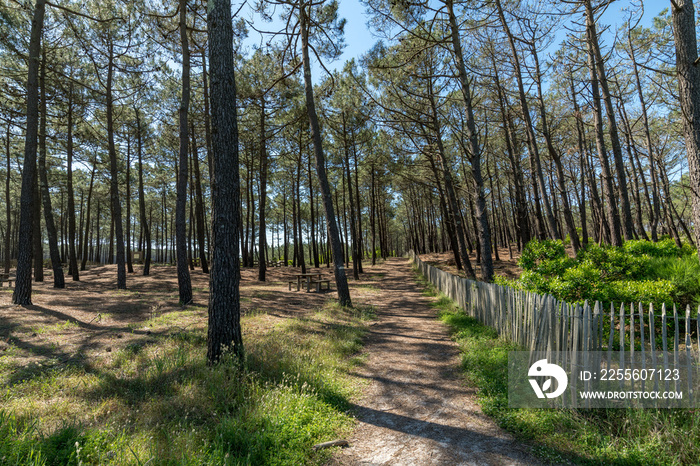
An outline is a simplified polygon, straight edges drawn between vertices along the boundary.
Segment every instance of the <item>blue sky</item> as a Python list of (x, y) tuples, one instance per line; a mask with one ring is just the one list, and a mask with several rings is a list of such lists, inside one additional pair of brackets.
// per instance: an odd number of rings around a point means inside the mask
[[(346, 46), (342, 55), (339, 59), (331, 63), (325, 63), (329, 69), (342, 69), (344, 63), (352, 58), (358, 58), (369, 50), (379, 40), (367, 26), (368, 18), (365, 6), (358, 0), (339, 0), (339, 16), (346, 19), (345, 36)], [(644, 3), (644, 16), (641, 24), (645, 26), (651, 25), (652, 19), (671, 4), (669, 0), (618, 0), (609, 6), (599, 23), (599, 29), (602, 30), (604, 26), (610, 26), (603, 38), (602, 44), (606, 48), (612, 44), (614, 32), (627, 20), (628, 14), (624, 10), (635, 4)], [(283, 24), (277, 18), (271, 23), (264, 23), (248, 8), (241, 12), (242, 16), (255, 23), (255, 27), (270, 31), (283, 28)], [(557, 38), (550, 48), (545, 53), (554, 53), (565, 36), (565, 29), (561, 28)], [(249, 46), (260, 43), (260, 36), (251, 29), (245, 44)], [(314, 65), (312, 73), (316, 82), (324, 77), (320, 66)]]
[[(340, 0), (340, 17), (345, 18), (347, 22), (345, 32), (346, 47), (342, 56), (337, 62), (332, 64), (332, 68), (342, 68), (343, 63), (352, 58), (357, 58), (370, 49), (378, 40), (367, 27), (368, 18), (365, 13), (366, 9), (359, 0)], [(601, 26), (610, 26), (609, 31), (613, 32), (620, 27), (627, 20), (628, 14), (622, 10), (634, 3), (639, 4), (639, 0), (632, 2), (628, 0), (619, 0), (610, 5), (601, 19)], [(652, 19), (671, 4), (669, 0), (644, 0), (644, 16), (641, 24), (645, 26), (651, 25)], [(559, 44), (555, 42), (554, 47), (558, 48)]]

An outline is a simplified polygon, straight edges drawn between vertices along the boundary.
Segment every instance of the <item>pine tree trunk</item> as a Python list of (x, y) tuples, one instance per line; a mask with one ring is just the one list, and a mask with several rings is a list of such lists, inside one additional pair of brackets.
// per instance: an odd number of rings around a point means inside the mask
[(594, 30), (591, 29), (590, 20), (587, 20), (587, 29), (588, 61), (591, 80), (591, 90), (593, 99), (594, 117), (594, 130), (598, 154), (601, 164), (602, 175), (604, 182), (604, 194), (607, 202), (606, 207), (607, 215), (611, 230), (610, 233), (612, 246), (622, 246), (621, 228), (618, 208), (614, 190), (612, 173), (610, 169), (603, 130), (601, 99), (600, 95), (599, 86), (598, 73), (593, 45)]
[(311, 77), (311, 68), (309, 56), (309, 20), (307, 16), (305, 1), (300, 0), (299, 7), (304, 83), (307, 112), (309, 119), (317, 170), (322, 197), (329, 229), (329, 234), (333, 250), (334, 264), (334, 271), (339, 300), (341, 306), (352, 306), (344, 265), (342, 259), (342, 249), (334, 210), (332, 202), (331, 192), (327, 177), (319, 123), (316, 113), (313, 92), (313, 85)]
[(72, 275), (73, 282), (80, 280), (77, 262), (76, 245), (76, 226), (75, 209), (74, 192), (72, 164), (73, 160), (73, 83), (70, 83), (69, 90), (67, 113), (67, 194), (68, 233), (69, 253), (69, 270)]
[(519, 57), (515, 45), (515, 39), (509, 27), (504, 15), (500, 0), (496, 0), (500, 20), (508, 38), (513, 60), (518, 86), (518, 91), (521, 107), (521, 115), (523, 119), (534, 172), (540, 192), (544, 206), (548, 225), (552, 235), (556, 239), (562, 239), (554, 217), (545, 185), (537, 141), (531, 117), (523, 82)]
[(128, 273), (134, 273), (131, 248), (131, 137), (127, 132), (127, 144), (126, 167), (126, 180), (125, 193), (126, 215), (126, 260)]
[[(113, 60), (114, 56), (113, 44), (109, 43), (109, 60), (107, 69), (106, 90), (106, 109), (108, 144), (108, 148), (110, 163), (110, 195), (112, 219), (116, 236), (117, 287), (119, 289), (126, 289), (125, 249), (122, 222), (122, 214), (118, 186), (118, 169), (116, 148), (114, 138), (113, 107), (113, 98), (112, 91), (114, 64)], [(113, 260), (110, 253), (110, 261)], [(110, 242), (114, 241), (112, 236)]]
[(609, 88), (602, 56), (600, 49), (593, 10), (590, 0), (584, 0), (587, 20), (588, 41), (594, 56), (594, 60), (603, 101), (605, 105), (608, 123), (608, 131), (616, 169), (618, 181), (617, 185), (620, 197), (616, 202), (621, 205), (623, 216), (622, 227), (625, 241), (634, 239), (633, 221), (631, 211), (625, 169), (614, 110), (611, 94)]
[(261, 95), (260, 136), (260, 200), (259, 223), (259, 238), (258, 281), (266, 281), (266, 261), (265, 252), (267, 247), (266, 234), (266, 211), (268, 164), (266, 147), (265, 124), (265, 98)]
[(695, 244), (700, 252), (700, 70), (698, 70), (698, 57), (694, 8), (692, 0), (673, 0), (672, 13), (676, 58), (676, 65), (679, 95), (689, 170), (690, 188), (692, 195), (692, 216), (694, 227)]
[(142, 139), (140, 113), (136, 107), (135, 110), (137, 130), (137, 146), (138, 168), (138, 187), (140, 220), (143, 230), (145, 238), (145, 246), (144, 265), (142, 274), (147, 277), (150, 273), (151, 253), (151, 232), (150, 228), (151, 222), (148, 221), (146, 217), (145, 195), (143, 183), (143, 165), (142, 161), (143, 143)]
[(8, 274), (11, 266), (11, 260), (12, 256), (11, 251), (11, 234), (13, 225), (12, 220), (12, 214), (10, 193), (11, 165), (10, 137), (11, 131), (11, 120), (7, 122), (6, 137), (6, 173), (5, 188), (6, 220), (5, 251), (5, 256), (4, 273)]
[(187, 221), (186, 214), (188, 175), (188, 164), (189, 160), (188, 153), (189, 138), (188, 129), (188, 115), (190, 96), (190, 56), (187, 33), (186, 17), (187, 7), (187, 0), (179, 0), (179, 23), (182, 58), (182, 86), (181, 101), (179, 109), (179, 156), (178, 161), (179, 169), (177, 183), (175, 223), (176, 233), (177, 276), (178, 280), (179, 302), (182, 306), (192, 303), (192, 291), (190, 275), (188, 265), (187, 234)]
[(41, 100), (41, 112), (39, 142), (39, 157), (38, 162), (39, 180), (45, 221), (49, 246), (50, 257), (53, 273), (54, 288), (65, 288), (65, 282), (58, 244), (58, 236), (55, 224), (49, 189), (48, 179), (46, 165), (46, 120), (47, 114), (45, 79), (45, 64), (46, 58), (45, 53), (42, 56), (40, 76)]
[(353, 266), (353, 278), (359, 281), (358, 255), (357, 246), (357, 232), (355, 220), (354, 198), (352, 184), (352, 179), (350, 171), (349, 150), (347, 136), (347, 131), (344, 112), (342, 112), (344, 163), (345, 174), (347, 181), (347, 188), (349, 192), (349, 205), (350, 209), (349, 214), (350, 219), (351, 243), (351, 247)]
[(90, 242), (89, 239), (89, 233), (91, 230), (90, 218), (91, 202), (92, 195), (94, 182), (94, 178), (96, 169), (94, 162), (92, 168), (86, 204), (86, 215), (84, 236), (82, 257), (80, 270), (86, 270), (86, 264), (88, 260), (88, 250)]
[(195, 199), (195, 208), (196, 228), (198, 248), (201, 268), (203, 273), (209, 274), (209, 267), (206, 251), (205, 232), (206, 233), (203, 195), (201, 183), (201, 177), (199, 157), (199, 153), (196, 142), (196, 135), (194, 129), (191, 134), (192, 146), (192, 154), (194, 177)]
[(45, 0), (36, 0), (31, 29), (28, 59), (27, 101), (27, 111), (24, 162), (20, 202), (20, 209), (18, 251), (18, 261), (16, 273), (16, 282), (12, 300), (14, 304), (25, 305), (30, 305), (32, 288), (31, 281), (33, 244), (33, 218), (32, 205), (39, 202), (34, 195), (36, 171), (38, 121), (38, 109), (39, 85), (38, 80), (42, 30), (44, 21), (45, 5)]
[(211, 363), (217, 363), (226, 349), (242, 364), (244, 355), (240, 320), (240, 299), (239, 288), (240, 278), (238, 226), (240, 222), (240, 192), (238, 157), (238, 131), (236, 118), (236, 95), (232, 21), (230, 0), (211, 0), (207, 12), (209, 52), (211, 67), (212, 161), (213, 184), (212, 189), (212, 265), (210, 277), (210, 295), (208, 313), (207, 359)]
[[(461, 46), (459, 31), (454, 13), (452, 0), (445, 0), (448, 16), (454, 55), (456, 64), (466, 112), (466, 123), (467, 135), (470, 146), (470, 160), (476, 195), (476, 216), (478, 220), (478, 234), (480, 241), (482, 259), (481, 261), (482, 279), (488, 282), (492, 281), (494, 274), (491, 253), (491, 235), (486, 208), (483, 179), (481, 173), (481, 154), (472, 103), (472, 98)], [(463, 260), (463, 264), (466, 269), (466, 261)]]

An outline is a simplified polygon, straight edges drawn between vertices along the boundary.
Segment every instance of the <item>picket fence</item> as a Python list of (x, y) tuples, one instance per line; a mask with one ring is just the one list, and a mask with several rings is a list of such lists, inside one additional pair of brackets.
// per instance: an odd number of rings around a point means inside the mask
[(697, 361), (700, 354), (700, 309), (693, 315), (688, 305), (684, 313), (678, 313), (674, 304), (672, 313), (663, 305), (659, 314), (651, 304), (620, 304), (619, 310), (611, 302), (609, 312), (599, 303), (572, 304), (560, 301), (549, 295), (543, 295), (496, 284), (464, 279), (427, 264), (411, 251), (409, 257), (424, 277), (439, 290), (457, 303), (468, 315), (493, 328), (502, 336), (534, 354), (547, 354), (572, 367), (582, 367), (583, 362), (576, 360), (578, 352), (588, 351), (601, 352), (619, 352), (619, 359), (614, 366), (621, 368), (628, 366), (635, 356), (650, 359), (665, 369), (671, 367), (684, 369), (684, 381), (694, 393), (693, 384), (698, 382), (698, 366), (691, 361)]

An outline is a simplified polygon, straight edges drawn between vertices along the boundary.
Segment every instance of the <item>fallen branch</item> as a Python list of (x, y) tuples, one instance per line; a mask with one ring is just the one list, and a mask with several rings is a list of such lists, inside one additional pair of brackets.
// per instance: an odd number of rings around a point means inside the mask
[(331, 441), (322, 443), (314, 445), (313, 448), (315, 451), (323, 449), (337, 446), (342, 447), (348, 447), (350, 443), (346, 440), (338, 439)]

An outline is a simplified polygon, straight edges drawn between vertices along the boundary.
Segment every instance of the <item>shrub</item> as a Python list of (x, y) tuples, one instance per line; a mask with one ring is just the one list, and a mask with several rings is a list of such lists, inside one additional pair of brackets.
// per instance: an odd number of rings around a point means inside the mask
[(626, 253), (636, 256), (647, 255), (653, 257), (680, 257), (682, 254), (682, 250), (675, 244), (674, 240), (670, 238), (666, 238), (657, 242), (656, 243), (644, 240), (629, 240), (624, 243), (623, 248)]
[(531, 240), (524, 248), (518, 263), (519, 266), (525, 270), (535, 270), (536, 266), (543, 262), (566, 258), (566, 254), (565, 249), (561, 240)]
[(588, 262), (592, 264), (603, 272), (603, 278), (609, 280), (633, 279), (634, 280), (644, 278), (649, 272), (650, 257), (644, 253), (637, 256), (627, 253), (624, 248), (608, 246), (599, 246), (595, 244), (590, 244), (586, 249), (582, 249), (577, 255), (577, 261), (582, 262)]
[(602, 289), (606, 286), (602, 279), (602, 274), (601, 270), (595, 267), (590, 262), (585, 262), (573, 268), (566, 270), (561, 278), (556, 277), (550, 281), (551, 290), (552, 294), (559, 299), (569, 302), (574, 302), (588, 299), (593, 300), (602, 298), (604, 294)]
[(639, 302), (646, 304), (650, 303), (654, 304), (655, 308), (665, 302), (669, 306), (673, 305), (676, 288), (672, 282), (668, 280), (646, 280), (636, 281), (622, 280), (610, 283), (610, 295), (606, 301), (622, 302), (626, 303)]
[(664, 279), (673, 284), (674, 288), (672, 299), (675, 303), (680, 305), (684, 308), (688, 304), (695, 306), (700, 302), (700, 264), (697, 258), (697, 253), (679, 258), (657, 258), (652, 260), (650, 264), (650, 269), (649, 278), (654, 278), (658, 280)]
[(519, 281), (524, 289), (531, 291), (534, 291), (541, 294), (550, 293), (550, 289), (548, 284), (548, 280), (537, 272), (526, 270), (521, 275)]

